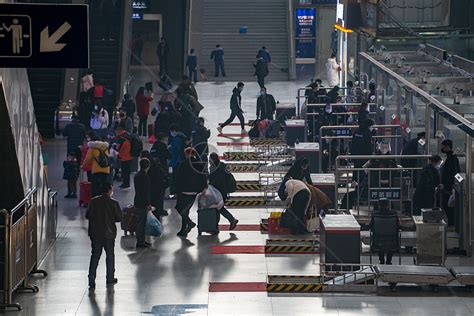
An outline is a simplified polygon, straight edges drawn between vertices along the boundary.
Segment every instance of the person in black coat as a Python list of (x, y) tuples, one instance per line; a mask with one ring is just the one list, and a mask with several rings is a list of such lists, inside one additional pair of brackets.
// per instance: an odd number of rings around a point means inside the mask
[[(351, 155), (373, 155), (374, 151), (373, 139), (372, 137), (375, 132), (373, 128), (374, 122), (372, 119), (366, 119), (360, 123), (359, 128), (355, 130), (352, 137), (351, 150)], [(354, 168), (361, 168), (368, 161), (365, 159), (354, 159)], [(364, 176), (364, 172), (358, 171), (360, 172), (354, 172), (353, 179), (355, 181), (361, 182)]]
[(134, 180), (135, 194), (134, 201), (134, 205), (136, 209), (136, 214), (138, 218), (137, 223), (136, 235), (137, 241), (136, 248), (144, 248), (149, 246), (152, 244), (145, 242), (145, 227), (146, 223), (147, 211), (151, 209), (151, 191), (150, 178), (148, 174), (148, 171), (150, 167), (150, 162), (147, 158), (142, 158), (139, 163), (140, 167), (140, 171), (135, 175)]
[(460, 172), (459, 159), (454, 155), (453, 150), (453, 142), (449, 139), (445, 139), (441, 144), (441, 152), (446, 154), (446, 158), (441, 169), (441, 187), (443, 195), (442, 196), (442, 205), (447, 214), (448, 220), (448, 225), (452, 227), (455, 223), (454, 209), (448, 206), (449, 197), (451, 196), (453, 189), (455, 181), (455, 175)]
[(152, 157), (149, 151), (146, 150), (141, 152), (141, 158), (147, 158), (150, 162), (150, 166), (148, 171), (148, 175), (150, 180), (150, 198), (151, 204), (155, 209), (154, 213), (157, 218), (163, 216), (167, 216), (168, 212), (164, 210), (164, 198), (166, 189), (169, 185), (169, 180), (167, 172), (165, 172), (158, 159)]
[(130, 94), (126, 94), (124, 95), (124, 99), (122, 102), (122, 108), (125, 112), (127, 117), (131, 118), (133, 122), (134, 118), (134, 115), (136, 111), (136, 107), (135, 104), (131, 98)]
[(188, 68), (188, 75), (189, 79), (195, 81), (193, 82), (198, 82), (197, 69), (197, 56), (196, 56), (194, 48), (193, 47), (190, 51), (190, 53), (187, 58), (186, 65)]
[(205, 169), (207, 163), (199, 160), (196, 150), (193, 148), (185, 148), (185, 155), (186, 159), (180, 163), (173, 175), (173, 181), (177, 195), (177, 200), (175, 208), (182, 218), (182, 225), (180, 230), (176, 235), (180, 237), (187, 237), (188, 233), (197, 225), (189, 218), (189, 213), (192, 206), (198, 193), (202, 192), (207, 186), (207, 175)]
[(264, 58), (257, 55), (257, 61), (255, 65), (254, 64), (255, 70), (255, 76), (257, 76), (257, 80), (260, 87), (260, 88), (264, 88), (265, 86), (265, 77), (268, 75), (269, 71), (268, 67), (268, 63)]
[(167, 171), (168, 169), (168, 160), (172, 159), (171, 158), (171, 155), (168, 149), (167, 140), (167, 135), (159, 133), (156, 137), (157, 139), (152, 146), (150, 150), (150, 153), (153, 158), (158, 159), (159, 163), (162, 168)]
[(339, 96), (339, 90), (340, 90), (339, 86), (334, 86), (327, 94), (327, 101), (331, 103), (336, 103)]
[(159, 134), (169, 135), (170, 127), (174, 124), (178, 123), (179, 117), (178, 113), (174, 110), (174, 106), (170, 101), (164, 103), (161, 112), (157, 114), (155, 121), (155, 128), (154, 132), (156, 137)]
[[(419, 149), (420, 147), (420, 143), (419, 145), (420, 140), (425, 140), (425, 132), (421, 132), (417, 134), (417, 137), (409, 141), (405, 146), (402, 151), (402, 155), (420, 155), (421, 153)], [(404, 167), (408, 168), (412, 168), (417, 166), (417, 161), (414, 159), (402, 159), (400, 164)]]
[(274, 115), (276, 111), (276, 102), (272, 94), (267, 94), (267, 90), (264, 86), (262, 89), (261, 87), (260, 95), (257, 100), (257, 109), (256, 116), (257, 120), (261, 119), (262, 120), (268, 119), (269, 120), (274, 120)]
[(245, 126), (245, 119), (243, 115), (243, 111), (241, 105), (241, 93), (244, 88), (244, 82), (238, 82), (237, 87), (234, 88), (230, 103), (231, 114), (229, 118), (217, 128), (218, 132), (221, 133), (223, 128), (231, 123), (235, 118), (237, 116), (240, 122), (241, 128), (241, 132), (242, 134), (246, 133)]
[(437, 191), (441, 188), (441, 181), (440, 177), (439, 170), (442, 160), (440, 156), (436, 155), (430, 158), (430, 163), (421, 171), (420, 175), (413, 198), (413, 215), (421, 215), (421, 208), (434, 208), (436, 199), (435, 195)]
[[(221, 194), (225, 203), (229, 198), (228, 186), (227, 179), (228, 173), (226, 164), (220, 160), (216, 153), (211, 153), (209, 157), (210, 169), (209, 180), (209, 184), (215, 187)], [(218, 212), (225, 218), (229, 221), (230, 225), (230, 230), (234, 230), (239, 222), (224, 206)]]
[(369, 118), (369, 116), (368, 103), (364, 102), (362, 103), (361, 104), (358, 113), (358, 122), (359, 124), (365, 120)]
[(74, 152), (78, 161), (82, 161), (82, 152), (79, 146), (83, 146), (84, 142), (86, 138), (86, 127), (80, 123), (77, 116), (73, 115), (72, 118), (72, 122), (66, 125), (63, 130), (62, 133), (64, 137), (67, 137), (67, 153)]
[(200, 117), (197, 120), (195, 129), (192, 134), (192, 143), (199, 156), (203, 161), (207, 161), (207, 156), (209, 152), (208, 143), (208, 138), (209, 140), (211, 134), (209, 129), (207, 129), (204, 125), (204, 118)]
[(311, 185), (313, 184), (310, 173), (309, 164), (309, 160), (306, 158), (302, 158), (297, 160), (296, 160), (292, 167), (289, 170), (286, 174), (284, 178), (285, 180), (291, 179), (303, 181)]

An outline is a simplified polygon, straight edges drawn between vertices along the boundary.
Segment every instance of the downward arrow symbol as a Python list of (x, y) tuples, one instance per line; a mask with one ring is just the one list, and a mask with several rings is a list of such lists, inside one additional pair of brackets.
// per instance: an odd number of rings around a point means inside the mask
[(71, 25), (67, 22), (63, 23), (50, 37), (49, 32), (49, 27), (47, 26), (43, 29), (40, 35), (40, 52), (58, 52), (62, 50), (67, 44), (56, 43), (61, 37), (71, 29)]

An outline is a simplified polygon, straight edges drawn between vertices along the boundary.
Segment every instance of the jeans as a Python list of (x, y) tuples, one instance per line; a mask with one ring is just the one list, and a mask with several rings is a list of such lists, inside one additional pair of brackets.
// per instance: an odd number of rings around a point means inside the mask
[(188, 73), (189, 80), (191, 80), (195, 82), (199, 82), (198, 81), (197, 69), (193, 69), (189, 68)]
[(235, 118), (236, 117), (238, 117), (239, 121), (240, 121), (241, 129), (245, 129), (245, 120), (242, 111), (239, 110), (237, 111), (232, 110), (230, 117), (220, 126), (222, 128), (230, 124)]
[(137, 245), (144, 245), (145, 241), (145, 229), (147, 214), (147, 210), (139, 208), (136, 209), (137, 220), (136, 237), (137, 241)]
[(131, 160), (129, 161), (121, 161), (122, 174), (123, 184), (122, 182), (122, 187), (130, 187), (130, 181), (131, 165), (132, 161)]
[(89, 286), (95, 286), (96, 273), (100, 258), (102, 253), (102, 249), (104, 249), (106, 254), (106, 278), (107, 282), (112, 282), (114, 279), (115, 268), (114, 253), (114, 249), (115, 239), (99, 239), (91, 238), (91, 249), (92, 247), (91, 256), (89, 270)]
[(106, 173), (94, 173), (91, 178), (92, 190), (92, 196), (95, 197), (101, 195), (102, 186), (107, 180), (108, 174)]
[(139, 116), (138, 132), (137, 132), (139, 136), (147, 136), (147, 130), (148, 116)]
[(75, 194), (77, 193), (77, 179), (69, 179), (68, 181), (67, 179), (68, 189), (68, 195)]
[(227, 76), (226, 75), (224, 67), (224, 60), (215, 60), (215, 77), (218, 77), (219, 75), (219, 69), (222, 74), (223, 77)]
[(222, 207), (222, 208), (218, 210), (219, 214), (221, 215), (229, 221), (229, 223), (231, 223), (235, 221), (235, 217), (224, 207)]
[(265, 86), (265, 76), (257, 76), (257, 81), (259, 85), (260, 88), (264, 88)]
[(189, 214), (190, 210), (194, 203), (196, 196), (196, 194), (190, 195), (179, 193), (177, 198), (177, 202), (175, 207), (177, 211), (180, 215), (182, 219), (182, 221), (181, 232), (185, 230), (188, 226), (189, 225), (193, 223), (189, 216)]

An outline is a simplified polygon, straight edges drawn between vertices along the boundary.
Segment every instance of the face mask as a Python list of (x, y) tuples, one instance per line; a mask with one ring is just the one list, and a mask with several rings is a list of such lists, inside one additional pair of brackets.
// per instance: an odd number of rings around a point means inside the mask
[(260, 94), (261, 96), (265, 96), (266, 94), (266, 92), (261, 92)]
[(110, 197), (112, 197), (114, 193), (113, 190), (112, 192), (111, 190)]
[(98, 106), (94, 106), (94, 110), (97, 111), (98, 111)]
[(324, 110), (328, 113), (332, 113), (332, 108), (327, 108)]
[(385, 155), (390, 151), (386, 149), (382, 149), (381, 152), (384, 156)]
[(172, 137), (174, 137), (178, 134), (175, 132), (171, 131), (170, 133)]
[(438, 164), (434, 167), (438, 170), (441, 168), (441, 164)]
[(443, 149), (445, 148), (441, 149), (441, 152), (446, 154), (447, 153), (451, 152), (449, 151), (451, 150)]
[(372, 132), (376, 129), (372, 127), (369, 127), (369, 131)]

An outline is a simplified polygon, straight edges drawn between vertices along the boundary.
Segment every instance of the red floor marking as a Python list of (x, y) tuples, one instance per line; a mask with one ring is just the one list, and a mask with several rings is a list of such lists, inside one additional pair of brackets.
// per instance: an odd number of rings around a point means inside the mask
[(209, 292), (267, 292), (267, 284), (264, 282), (211, 282), (209, 285)]
[(263, 246), (257, 246), (253, 245), (247, 246), (211, 246), (211, 254), (264, 254), (265, 252), (265, 247)]
[(217, 142), (217, 145), (220, 146), (248, 146), (251, 144), (248, 142)]
[[(236, 231), (260, 231), (260, 225), (256, 224), (240, 224), (233, 230)], [(229, 231), (229, 229), (230, 225), (226, 224), (224, 225), (219, 225), (219, 230), (222, 231)]]

